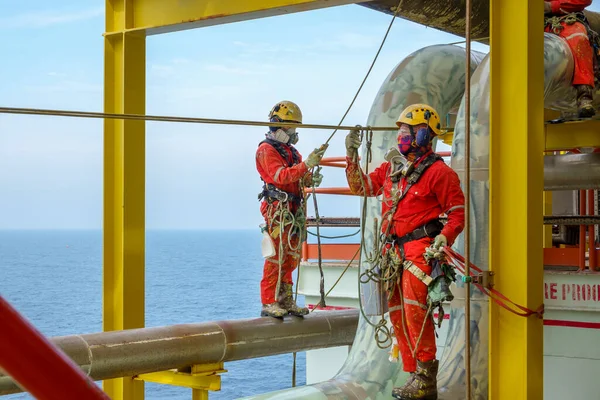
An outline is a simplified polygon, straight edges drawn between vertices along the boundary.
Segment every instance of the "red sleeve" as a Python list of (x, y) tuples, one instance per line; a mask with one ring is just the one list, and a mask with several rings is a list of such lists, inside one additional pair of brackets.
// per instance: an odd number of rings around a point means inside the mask
[(574, 12), (579, 12), (584, 10), (584, 9), (592, 4), (592, 0), (551, 0), (551, 9), (553, 14), (566, 14)]
[(346, 167), (346, 175), (349, 186), (353, 194), (364, 195), (363, 188), (363, 181), (367, 192), (367, 196), (376, 196), (380, 194), (383, 187), (389, 166), (389, 161), (382, 164), (367, 176), (362, 171), (358, 163), (357, 163), (350, 158), (346, 157), (347, 166)]
[(465, 200), (463, 192), (460, 185), (460, 181), (458, 176), (454, 170), (444, 164), (442, 168), (438, 169), (436, 178), (432, 183), (432, 189), (436, 196), (442, 208), (442, 212), (448, 215), (448, 221), (441, 232), (447, 239), (449, 247), (453, 244), (457, 236), (461, 233), (464, 228), (465, 222), (465, 213), (464, 208)]
[(271, 145), (261, 145), (258, 149), (256, 155), (257, 161), (263, 169), (271, 178), (275, 184), (289, 184), (299, 181), (307, 173), (308, 169), (305, 163), (302, 162), (291, 167), (288, 166), (276, 150)]

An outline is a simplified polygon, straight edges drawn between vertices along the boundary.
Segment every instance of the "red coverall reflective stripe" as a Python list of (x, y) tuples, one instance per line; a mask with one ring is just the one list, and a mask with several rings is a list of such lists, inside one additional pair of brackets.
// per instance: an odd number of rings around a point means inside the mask
[[(558, 35), (566, 40), (570, 48), (574, 58), (574, 72), (572, 85), (585, 85), (594, 86), (594, 72), (593, 68), (594, 56), (592, 47), (589, 41), (586, 27), (581, 23), (577, 22), (571, 25), (561, 22), (562, 30)], [(592, 0), (553, 0), (548, 2), (551, 4), (552, 14), (561, 15), (582, 11), (588, 6), (592, 4)], [(552, 32), (551, 26), (545, 28), (545, 32)]]
[[(448, 213), (448, 221), (441, 233), (445, 235), (450, 247), (464, 227), (464, 197), (457, 174), (442, 161), (437, 161), (427, 169), (399, 203), (393, 216), (390, 232), (400, 237), (405, 235), (428, 222), (437, 219), (440, 214)], [(424, 322), (427, 306), (427, 286), (407, 270), (402, 275), (402, 289), (406, 327), (410, 342), (410, 347), (414, 348)], [(385, 199), (391, 199), (392, 182), (389, 177), (390, 165), (387, 161), (367, 176), (360, 169), (359, 165), (347, 157), (347, 165), (346, 172), (349, 185), (353, 193), (363, 195), (360, 175), (364, 178), (368, 196), (373, 196), (383, 193)], [(393, 295), (388, 302), (390, 317), (399, 346), (405, 372), (412, 372), (416, 371), (416, 361), (411, 354), (402, 325), (401, 302), (399, 291), (395, 289)], [(428, 317), (416, 355), (416, 359), (425, 362), (435, 359), (436, 353), (435, 333), (432, 319)], [(425, 238), (404, 244), (405, 257), (427, 274), (431, 274), (431, 268), (425, 261), (423, 254), (426, 247), (432, 244), (432, 239)], [(382, 207), (382, 216), (389, 210), (391, 203), (384, 201)], [(406, 186), (406, 181), (403, 177), (399, 185), (403, 191)], [(381, 230), (385, 232), (386, 223)], [(428, 153), (419, 160), (424, 160)]]
[[(292, 153), (288, 145), (283, 145), (288, 154), (287, 161), (283, 158), (274, 147), (267, 143), (263, 143), (258, 148), (256, 154), (256, 167), (262, 179), (266, 182), (274, 185), (281, 190), (300, 196), (300, 182), (307, 173), (308, 169), (300, 156), (299, 163), (291, 167), (287, 167), (292, 161)], [(262, 304), (270, 304), (275, 302), (277, 297), (275, 293), (279, 272), (280, 240), (278, 235), (273, 238), (276, 252), (275, 256), (266, 259), (264, 264), (263, 277), (260, 284)], [(297, 268), (300, 258), (299, 238), (296, 234), (288, 242), (289, 229), (284, 229), (282, 243), (282, 283), (293, 284), (292, 273)], [(267, 225), (269, 234), (278, 226), (278, 221), (272, 217), (278, 205), (277, 200), (270, 205), (264, 199), (259, 207)], [(288, 202), (287, 207), (294, 214), (297, 209), (297, 205)]]

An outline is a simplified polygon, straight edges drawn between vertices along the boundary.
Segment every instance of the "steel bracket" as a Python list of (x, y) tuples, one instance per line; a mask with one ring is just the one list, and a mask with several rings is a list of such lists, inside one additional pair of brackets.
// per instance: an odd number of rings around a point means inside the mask
[(480, 285), (490, 290), (494, 285), (494, 278), (495, 273), (492, 271), (483, 271), (476, 275), (469, 277), (463, 276), (463, 282), (467, 283), (471, 283), (475, 284)]
[(492, 271), (482, 271), (482, 273), (480, 273), (473, 277), (473, 283), (479, 284), (480, 285), (488, 289), (493, 287), (494, 283), (494, 272)]

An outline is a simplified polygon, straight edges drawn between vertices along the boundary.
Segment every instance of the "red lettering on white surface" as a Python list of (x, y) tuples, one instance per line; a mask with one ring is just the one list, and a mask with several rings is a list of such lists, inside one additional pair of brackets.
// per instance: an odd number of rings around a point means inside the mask
[(555, 300), (557, 299), (557, 284), (555, 283), (551, 283), (550, 286), (550, 299)]
[[(545, 295), (545, 299), (550, 300), (556, 300), (580, 302), (600, 302), (600, 284), (587, 284), (565, 283), (560, 284), (560, 288), (558, 287), (559, 283), (545, 283), (544, 289)], [(560, 299), (558, 297), (559, 289), (561, 294)]]

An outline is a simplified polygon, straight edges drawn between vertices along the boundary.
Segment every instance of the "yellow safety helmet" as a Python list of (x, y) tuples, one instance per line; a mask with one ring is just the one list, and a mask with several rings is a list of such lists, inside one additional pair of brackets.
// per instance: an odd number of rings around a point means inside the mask
[(439, 115), (434, 108), (425, 104), (413, 104), (404, 109), (395, 124), (399, 127), (403, 124), (411, 126), (422, 124), (427, 124), (436, 136), (441, 134), (441, 124)]
[(274, 117), (278, 118), (278, 122), (290, 122), (302, 123), (302, 113), (298, 105), (290, 101), (281, 101), (276, 104), (271, 110), (268, 117), (271, 122), (277, 122), (273, 120)]

